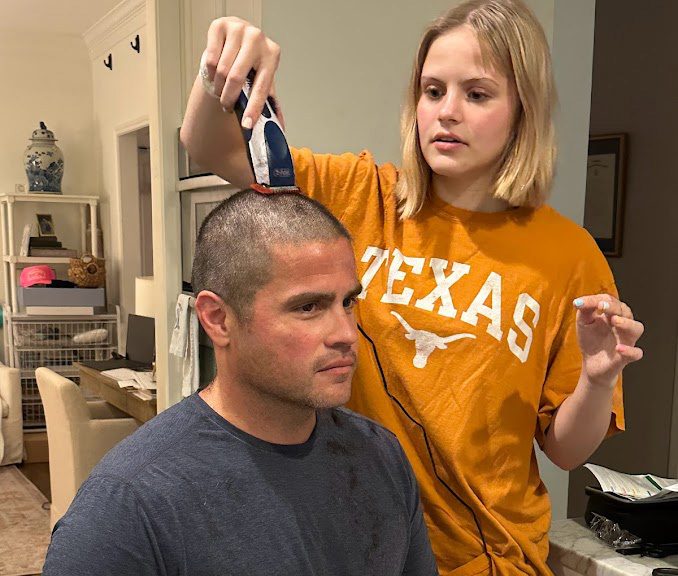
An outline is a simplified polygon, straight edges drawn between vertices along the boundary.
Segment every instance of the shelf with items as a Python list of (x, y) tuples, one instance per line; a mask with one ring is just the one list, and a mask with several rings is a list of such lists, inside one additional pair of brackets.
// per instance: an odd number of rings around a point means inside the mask
[(27, 366), (27, 360), (20, 355), (41, 355), (54, 361), (49, 364), (39, 364), (46, 366), (70, 365), (72, 362), (60, 359), (58, 355), (65, 351), (78, 356), (72, 361), (105, 359), (111, 356), (111, 352), (117, 350), (118, 314), (102, 314), (87, 316), (56, 316), (46, 317), (7, 313), (6, 324), (8, 332), (9, 361), (17, 368), (33, 368), (38, 366)]
[(120, 320), (118, 306), (115, 313), (100, 314), (87, 316), (36, 316), (12, 313), (9, 306), (5, 306), (5, 359), (7, 364), (20, 370), (24, 424), (25, 429), (45, 428), (44, 412), (35, 377), (35, 369), (44, 366), (74, 381), (79, 384), (79, 373), (77, 368), (73, 367), (74, 362), (109, 359), (118, 349), (118, 339)]
[(8, 263), (23, 264), (29, 264), (33, 265), (38, 264), (69, 264), (71, 258), (57, 257), (22, 256), (11, 256), (5, 255), (3, 258), (4, 262)]
[(0, 194), (0, 202), (41, 202), (60, 203), (75, 204), (98, 203), (98, 197), (94, 196), (74, 195), (68, 195), (52, 193), (29, 194)]
[(23, 265), (50, 264), (69, 264), (71, 258), (63, 256), (29, 256), (16, 253), (15, 244), (16, 239), (15, 220), (15, 208), (17, 204), (30, 203), (53, 204), (67, 204), (80, 206), (80, 248), (82, 252), (86, 252), (87, 240), (87, 216), (89, 212), (91, 230), (89, 238), (92, 256), (99, 257), (97, 236), (98, 224), (97, 216), (98, 198), (94, 196), (66, 195), (51, 194), (5, 194), (0, 196), (0, 218), (3, 274), (5, 290), (5, 302), (11, 306), (11, 311), (16, 314), (19, 310), (17, 299), (17, 267)]

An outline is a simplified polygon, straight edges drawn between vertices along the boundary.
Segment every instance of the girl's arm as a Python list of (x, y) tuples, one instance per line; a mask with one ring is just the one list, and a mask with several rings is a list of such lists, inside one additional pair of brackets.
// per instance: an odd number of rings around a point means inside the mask
[(251, 128), (260, 115), (267, 97), (273, 93), (273, 79), (279, 63), (280, 48), (257, 28), (238, 18), (228, 17), (214, 20), (209, 28), (206, 48), (203, 59), (208, 78), (214, 85), (214, 95), (208, 94), (203, 85), (203, 80), (199, 74), (192, 88), (180, 134), (181, 141), (191, 158), (203, 168), (217, 174), (237, 186), (246, 187), (254, 181), (247, 157), (245, 146), (238, 120), (233, 108), (250, 70), (257, 70), (248, 104), (243, 115), (242, 124), (244, 128)]
[(626, 365), (642, 358), (643, 351), (635, 345), (644, 330), (643, 324), (634, 319), (631, 309), (624, 303), (607, 294), (578, 297), (574, 302), (577, 312), (577, 336), (582, 355), (582, 369), (576, 389), (561, 405), (554, 416), (546, 436), (543, 449), (548, 458), (562, 469), (570, 470), (586, 461), (602, 441), (609, 427), (614, 389), (619, 376)]

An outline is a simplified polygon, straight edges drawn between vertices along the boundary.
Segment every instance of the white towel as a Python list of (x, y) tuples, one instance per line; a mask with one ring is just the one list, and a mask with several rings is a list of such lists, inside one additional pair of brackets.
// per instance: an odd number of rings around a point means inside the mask
[(183, 359), (182, 397), (187, 397), (199, 389), (199, 370), (198, 347), (199, 324), (195, 310), (195, 298), (182, 293), (178, 298), (175, 311), (176, 316), (170, 346), (170, 353)]

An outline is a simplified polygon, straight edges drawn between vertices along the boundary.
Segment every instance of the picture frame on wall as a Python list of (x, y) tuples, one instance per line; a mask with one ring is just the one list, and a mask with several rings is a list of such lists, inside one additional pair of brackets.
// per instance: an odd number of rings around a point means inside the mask
[(584, 226), (594, 238), (600, 249), (605, 256), (618, 257), (622, 255), (622, 245), (626, 165), (627, 135), (623, 133), (616, 134), (589, 136), (584, 222)]

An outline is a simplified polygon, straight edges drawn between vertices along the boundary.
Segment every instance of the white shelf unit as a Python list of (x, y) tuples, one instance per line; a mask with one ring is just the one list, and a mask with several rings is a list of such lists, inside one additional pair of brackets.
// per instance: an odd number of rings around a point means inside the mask
[[(25, 429), (45, 428), (44, 410), (39, 394), (35, 377), (35, 368), (45, 366), (79, 384), (78, 371), (73, 365), (74, 361), (103, 360), (110, 358), (113, 352), (118, 350), (118, 339), (120, 320), (118, 306), (115, 313), (86, 316), (39, 316), (23, 314), (14, 314), (5, 305), (5, 355), (7, 363), (11, 366), (19, 369), (22, 391), (22, 409)], [(95, 342), (79, 342), (75, 337), (91, 331), (106, 329), (106, 336)]]
[(80, 206), (81, 231), (80, 238), (82, 252), (86, 247), (86, 220), (88, 207), (90, 217), (92, 254), (98, 257), (97, 231), (98, 227), (97, 214), (98, 198), (94, 196), (66, 195), (51, 194), (5, 194), (0, 196), (0, 219), (3, 273), (5, 302), (11, 307), (11, 312), (15, 314), (19, 312), (17, 300), (17, 264), (68, 264), (70, 258), (20, 256), (15, 253), (15, 221), (14, 208), (16, 203), (25, 203), (29, 202), (38, 203), (71, 204)]
[[(97, 231), (98, 227), (97, 215), (98, 197), (92, 196), (46, 194), (0, 194), (0, 233), (4, 287), (4, 328), (5, 360), (8, 365), (19, 369), (22, 391), (22, 409), (25, 429), (45, 428), (44, 410), (39, 394), (35, 377), (35, 369), (43, 365), (77, 382), (79, 373), (72, 363), (77, 361), (107, 359), (118, 349), (119, 311), (117, 307), (115, 313), (80, 316), (27, 315), (19, 311), (17, 292), (18, 281), (17, 268), (23, 265), (48, 264), (69, 264), (70, 258), (56, 257), (22, 256), (16, 253), (17, 230), (23, 230), (21, 223), (17, 228), (15, 209), (17, 203), (68, 204), (80, 206), (80, 248), (84, 253), (87, 243), (86, 225), (88, 209), (90, 218), (92, 254), (98, 257)], [(73, 341), (74, 336), (99, 328), (107, 329), (106, 338), (99, 343), (78, 343)]]

